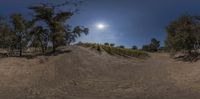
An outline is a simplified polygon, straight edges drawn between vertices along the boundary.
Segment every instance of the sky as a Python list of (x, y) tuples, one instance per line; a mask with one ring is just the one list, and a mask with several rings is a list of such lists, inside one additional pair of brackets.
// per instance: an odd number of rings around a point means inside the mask
[[(106, 43), (104, 42), (114, 43), (117, 45), (124, 45), (128, 47), (135, 45), (139, 47), (150, 42), (151, 38), (155, 38), (161, 41), (161, 45), (163, 45), (167, 34), (165, 30), (166, 26), (172, 21), (177, 19), (180, 15), (200, 15), (200, 0), (85, 0), (84, 4), (80, 8), (80, 12), (72, 17), (69, 21), (69, 24), (73, 26), (80, 25), (90, 28), (90, 33), (86, 36), (80, 37), (77, 41), (97, 43)], [(35, 4), (39, 2), (47, 2), (45, 1), (56, 3), (60, 3), (64, 0), (0, 0), (0, 15), (8, 16), (12, 13), (19, 12), (24, 14), (27, 18), (30, 14), (30, 11), (26, 8), (32, 4)], [(105, 26), (105, 28), (98, 28), (97, 24), (101, 24)]]

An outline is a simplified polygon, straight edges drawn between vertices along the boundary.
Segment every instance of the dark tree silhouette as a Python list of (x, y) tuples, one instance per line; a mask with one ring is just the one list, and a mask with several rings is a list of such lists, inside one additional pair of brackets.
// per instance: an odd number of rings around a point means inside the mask
[(22, 56), (23, 49), (25, 49), (29, 39), (28, 38), (29, 29), (33, 26), (32, 22), (30, 21), (25, 20), (21, 14), (13, 14), (11, 17), (11, 22), (13, 27), (13, 31), (11, 32), (15, 33), (15, 37), (17, 45), (16, 45), (19, 50), (19, 55)]
[(111, 43), (110, 46), (113, 47), (116, 45), (113, 43)]
[(72, 4), (76, 6), (81, 2), (75, 2), (71, 3), (70, 1), (66, 1), (65, 3), (61, 4), (57, 4), (53, 5), (49, 4), (45, 4), (35, 5), (28, 8), (32, 10), (35, 12), (34, 19), (36, 21), (41, 21), (45, 22), (48, 26), (50, 31), (50, 40), (52, 44), (54, 53), (56, 49), (56, 48), (65, 44), (66, 42), (64, 41), (67, 41), (67, 43), (71, 43), (69, 42), (76, 40), (74, 39), (81, 35), (81, 33), (85, 33), (86, 34), (88, 33), (88, 29), (80, 26), (76, 26), (74, 29), (70, 29), (68, 23), (67, 25), (67, 20), (68, 20), (74, 15), (77, 10), (73, 11), (61, 11), (57, 10), (58, 8), (62, 6), (66, 6)]
[(178, 51), (184, 50), (189, 52), (190, 54), (192, 50), (194, 50), (199, 49), (200, 45), (200, 21), (199, 17), (195, 16), (191, 16), (185, 15), (187, 16), (182, 16), (180, 17), (176, 20), (172, 22), (168, 25), (166, 29), (167, 31), (167, 37), (165, 45), (168, 50), (175, 51), (175, 52)]
[(143, 45), (142, 49), (145, 51), (154, 52), (158, 51), (160, 46), (160, 41), (156, 40), (158, 39), (152, 38), (151, 41), (151, 43), (147, 45)]
[(30, 33), (31, 38), (31, 42), (30, 46), (35, 47), (41, 47), (43, 53), (45, 53), (46, 49), (47, 50), (49, 39), (49, 33), (48, 29), (45, 29), (41, 26), (37, 26), (35, 27), (34, 27)]
[(119, 48), (125, 48), (125, 46), (121, 45), (120, 44)]
[(139, 48), (136, 46), (132, 46), (133, 51), (134, 50), (137, 50)]
[(111, 44), (107, 43), (104, 43), (104, 45), (109, 46)]

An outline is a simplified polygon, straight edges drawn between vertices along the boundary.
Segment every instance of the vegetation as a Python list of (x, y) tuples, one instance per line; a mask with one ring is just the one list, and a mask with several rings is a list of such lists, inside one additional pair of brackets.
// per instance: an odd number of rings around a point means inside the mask
[(166, 29), (167, 31), (167, 38), (165, 43), (166, 49), (172, 52), (180, 52), (180, 51), (185, 53), (185, 54), (184, 58), (187, 59), (192, 60), (196, 58), (194, 57), (198, 57), (198, 51), (200, 47), (200, 17), (198, 16), (191, 16), (185, 15), (187, 16), (182, 16), (180, 17), (176, 20), (172, 22), (168, 25)]
[(109, 46), (111, 44), (107, 43), (104, 43), (104, 45)]
[(104, 51), (110, 54), (111, 55), (118, 55), (128, 57), (144, 57), (148, 56), (148, 54), (142, 51), (138, 50), (127, 49), (127, 48), (114, 47), (107, 45), (98, 44), (86, 43), (78, 43), (79, 46), (87, 47), (88, 48), (92, 48), (98, 50), (100, 52)]
[(148, 45), (143, 45), (142, 50), (152, 52), (157, 52), (159, 49), (160, 45), (160, 41), (158, 41), (158, 40), (154, 38), (150, 41), (152, 42)]
[(13, 27), (12, 31), (13, 30), (12, 32), (14, 33), (16, 43), (15, 47), (19, 49), (19, 53), (21, 57), (22, 55), (22, 53), (28, 43), (29, 38), (28, 34), (30, 29), (33, 25), (32, 22), (30, 22), (24, 19), (22, 15), (20, 14), (13, 14), (11, 17), (11, 22)]
[(134, 50), (137, 50), (139, 48), (136, 46), (132, 46), (133, 51)]
[(29, 7), (29, 9), (33, 10), (35, 13), (34, 20), (37, 21), (42, 21), (46, 23), (49, 28), (49, 37), (52, 44), (53, 50), (54, 51), (55, 51), (57, 47), (67, 44), (66, 43), (65, 41), (67, 41), (67, 43), (71, 43), (70, 42), (75, 40), (76, 37), (80, 36), (80, 33), (84, 33), (86, 34), (88, 33), (88, 29), (80, 26), (77, 26), (73, 29), (72, 29), (67, 25), (66, 27), (67, 22), (66, 21), (71, 18), (74, 14), (76, 12), (66, 11), (57, 11), (57, 7), (61, 7), (55, 5), (55, 6), (44, 4), (46, 5), (42, 4), (44, 5), (37, 5)]
[(123, 49), (126, 47), (122, 45), (121, 45), (117, 47)]
[[(76, 38), (80, 37), (82, 33), (87, 35), (89, 31), (89, 29), (82, 26), (75, 26), (75, 29), (66, 22), (78, 11), (77, 6), (82, 2), (78, 1), (73, 1), (65, 0), (67, 1), (61, 4), (57, 4), (53, 5), (48, 3), (44, 4), (40, 4), (34, 5), (28, 8), (33, 12), (32, 20), (27, 20), (22, 14), (18, 13), (12, 14), (9, 20), (2, 17), (0, 19), (0, 47), (8, 52), (7, 55), (14, 55), (13, 53), (17, 52), (19, 56), (23, 56), (22, 55), (25, 51), (34, 47), (35, 48), (40, 49), (42, 53), (44, 53), (49, 49), (47, 48), (52, 47), (52, 51), (55, 52), (58, 47), (61, 46), (68, 45), (73, 42), (75, 42)], [(67, 10), (59, 9), (64, 6), (69, 6), (70, 10)], [(74, 12), (72, 9), (70, 8), (74, 8)]]
[(110, 46), (113, 47), (116, 45), (113, 43), (111, 43)]

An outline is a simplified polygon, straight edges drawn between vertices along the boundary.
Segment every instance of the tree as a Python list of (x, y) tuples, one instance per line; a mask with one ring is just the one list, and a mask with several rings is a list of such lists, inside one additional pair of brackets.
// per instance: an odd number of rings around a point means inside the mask
[(121, 45), (120, 44), (119, 48), (125, 48), (125, 46)]
[(150, 48), (149, 45), (143, 45), (142, 50), (147, 51), (149, 51)]
[(116, 45), (113, 43), (111, 43), (110, 46), (113, 47)]
[(200, 43), (200, 21), (199, 17), (195, 16), (191, 16), (185, 15), (187, 16), (182, 16), (180, 17), (176, 20), (172, 22), (168, 25), (166, 29), (167, 31), (167, 38), (165, 44), (165, 45), (168, 50), (175, 51), (180, 51), (184, 50), (189, 52), (187, 53), (191, 53), (192, 50), (195, 50), (199, 48)]
[(150, 45), (149, 46), (150, 48), (148, 49), (152, 52), (154, 52), (158, 51), (158, 50), (160, 46), (160, 41), (156, 40), (158, 39), (153, 38), (151, 41)]
[(147, 45), (143, 45), (142, 49), (145, 51), (154, 52), (158, 51), (158, 50), (160, 46), (160, 41), (156, 40), (158, 39), (152, 38), (151, 41), (151, 43)]
[(34, 27), (30, 33), (31, 39), (31, 46), (36, 47), (40, 47), (41, 48), (43, 53), (45, 53), (46, 49), (47, 50), (49, 39), (49, 33), (48, 29), (45, 29), (41, 26), (37, 26), (35, 27)]
[[(79, 36), (80, 36), (81, 33), (85, 33), (86, 34), (88, 33), (88, 29), (84, 28), (84, 29), (79, 26), (77, 26), (73, 29), (70, 29), (69, 25), (65, 22), (68, 20), (75, 14), (76, 10), (74, 11), (63, 11), (57, 10), (60, 8), (58, 7), (65, 6), (71, 4), (70, 1), (68, 1), (62, 4), (54, 5), (46, 4), (42, 4), (29, 7), (29, 9), (33, 10), (35, 12), (35, 16), (34, 20), (37, 21), (42, 21), (46, 23), (48, 25), (50, 33), (50, 40), (52, 44), (53, 48), (53, 52), (55, 52), (56, 48), (63, 45), (67, 42), (68, 43), (72, 41)], [(76, 6), (77, 6), (79, 2), (76, 2), (72, 4)]]
[(7, 46), (6, 42), (7, 44), (8, 40), (7, 42), (8, 37), (7, 39), (9, 32), (10, 34), (10, 29), (8, 28), (10, 28), (8, 24), (3, 17), (0, 17), (0, 48), (6, 48)]
[(29, 38), (28, 40), (28, 34), (29, 30), (33, 25), (34, 24), (30, 21), (25, 20), (21, 14), (13, 14), (11, 17), (11, 22), (13, 27), (13, 31), (11, 32), (13, 32), (15, 36), (16, 46), (19, 50), (19, 55), (22, 56), (23, 49), (26, 47), (27, 47), (28, 42)]
[(68, 45), (71, 43), (76, 41), (76, 38), (80, 37), (82, 33), (86, 35), (89, 33), (89, 29), (87, 28), (82, 27), (84, 26), (77, 26), (73, 29), (68, 28), (70, 27), (65, 28), (65, 43)]
[(137, 50), (139, 48), (136, 46), (132, 46), (133, 51), (134, 50)]
[[(12, 52), (15, 50), (19, 51), (19, 56), (23, 56), (22, 55), (26, 48), (27, 49), (32, 47), (39, 48), (40, 48), (43, 53), (44, 53), (51, 44), (55, 53), (56, 48), (60, 46), (67, 45), (68, 45), (73, 42), (75, 42), (77, 38), (81, 36), (82, 34), (86, 35), (89, 33), (89, 29), (82, 26), (77, 26), (73, 27), (68, 24), (67, 22), (73, 15), (77, 13), (79, 4), (81, 4), (83, 0), (63, 0), (66, 2), (59, 4), (43, 3), (29, 7), (33, 12), (31, 21), (27, 20), (20, 14), (16, 13), (17, 14), (12, 14), (10, 18), (11, 19), (10, 23), (6, 20), (0, 16), (0, 48), (7, 49)], [(63, 6), (68, 6), (69, 9), (63, 9)]]
[(104, 45), (109, 46), (111, 44), (107, 43), (104, 43)]
[(0, 48), (5, 49), (3, 50), (7, 51), (7, 55), (9, 55), (9, 56), (13, 54), (14, 49), (17, 49), (17, 45), (18, 45), (17, 41), (17, 37), (15, 32), (13, 30), (8, 22), (5, 18), (1, 17), (0, 20), (0, 46), (1, 44)]

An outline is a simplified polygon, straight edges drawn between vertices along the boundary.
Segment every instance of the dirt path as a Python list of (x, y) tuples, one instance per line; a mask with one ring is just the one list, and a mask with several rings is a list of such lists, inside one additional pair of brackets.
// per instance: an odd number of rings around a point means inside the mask
[(0, 60), (0, 99), (199, 99), (200, 95), (200, 62), (192, 63), (188, 63), (175, 61), (169, 58), (168, 54), (162, 53), (156, 53), (150, 54), (151, 57), (145, 60), (139, 59), (127, 59), (120, 57), (116, 57), (108, 55), (105, 53), (101, 54), (91, 50), (79, 47), (73, 46), (66, 49), (72, 52), (62, 54), (57, 56), (45, 57), (40, 57), (32, 59), (6, 58)]

